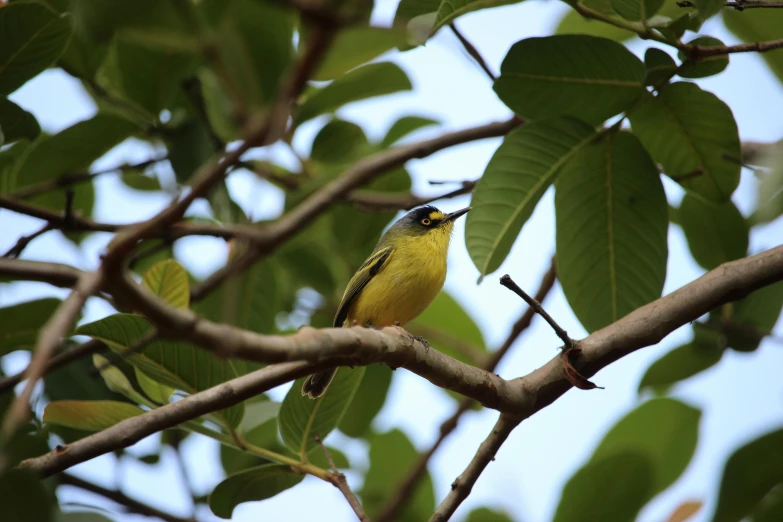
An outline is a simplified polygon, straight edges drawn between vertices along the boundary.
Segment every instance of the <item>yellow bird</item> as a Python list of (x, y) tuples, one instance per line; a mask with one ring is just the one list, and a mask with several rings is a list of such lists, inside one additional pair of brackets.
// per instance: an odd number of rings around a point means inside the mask
[[(371, 255), (354, 275), (348, 284), (334, 320), (334, 327), (351, 326), (355, 324), (380, 328), (397, 324), (404, 326), (419, 315), (430, 305), (442, 288), (446, 277), (448, 248), (455, 220), (469, 211), (469, 207), (447, 214), (430, 205), (413, 210), (393, 224), (381, 238)], [(314, 399), (323, 395), (338, 369), (331, 369), (308, 376), (302, 388), (302, 394)]]

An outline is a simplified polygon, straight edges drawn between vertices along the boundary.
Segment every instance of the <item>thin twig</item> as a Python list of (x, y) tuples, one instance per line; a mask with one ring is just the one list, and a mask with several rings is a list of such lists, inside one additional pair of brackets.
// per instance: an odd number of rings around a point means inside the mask
[(449, 26), (452, 31), (468, 53), (493, 82), (496, 80), (496, 77), (478, 50), (457, 28), (455, 23), (451, 23)]
[(489, 463), (493, 461), (497, 452), (513, 430), (523, 419), (518, 417), (501, 414), (493, 429), (485, 440), (480, 446), (473, 458), (465, 470), (451, 485), (451, 490), (438, 507), (430, 519), (430, 522), (444, 522), (448, 521), (462, 502), (468, 496), (479, 477)]
[[(96, 340), (91, 340), (59, 353), (50, 359), (44, 372), (45, 375), (54, 370), (81, 358), (104, 351), (108, 348), (100, 341)], [(16, 374), (0, 379), (0, 393), (12, 388), (24, 379), (26, 370), (24, 370)]]
[[(28, 419), (30, 415), (30, 401), (35, 385), (44, 374), (49, 365), (49, 361), (64, 337), (71, 329), (86, 300), (100, 288), (104, 278), (104, 271), (100, 268), (97, 272), (83, 272), (77, 284), (66, 300), (63, 301), (39, 332), (37, 343), (32, 355), (32, 359), (27, 368), (25, 374), (27, 382), (22, 391), (8, 409), (3, 420), (0, 435), (4, 441), (8, 441)], [(0, 470), (4, 467), (5, 462), (0, 462)]]
[(364, 211), (379, 212), (402, 210), (409, 210), (417, 206), (426, 205), (438, 200), (452, 198), (471, 193), (475, 189), (476, 181), (463, 181), (459, 188), (440, 195), (427, 197), (406, 193), (400, 194), (379, 192), (367, 190), (355, 190), (348, 195), (347, 200), (353, 203), (356, 208)]
[(134, 164), (124, 164), (90, 173), (82, 172), (65, 174), (37, 184), (27, 186), (8, 195), (12, 199), (26, 199), (61, 188), (67, 187), (82, 183), (91, 181), (96, 177), (116, 172), (121, 172), (137, 170), (141, 170), (152, 165), (168, 160), (168, 155), (150, 159)]
[(573, 348), (575, 344), (574, 340), (570, 338), (565, 330), (546, 312), (538, 301), (532, 298), (515, 283), (510, 276), (506, 274), (500, 278), (500, 284), (518, 295), (537, 313), (547, 322), (568, 349)]
[(75, 487), (101, 496), (125, 507), (128, 512), (150, 517), (154, 517), (167, 522), (194, 522), (195, 518), (183, 518), (167, 513), (129, 497), (120, 491), (106, 488), (67, 473), (62, 473), (57, 478), (60, 484)]
[(369, 518), (364, 511), (362, 506), (358, 499), (350, 488), (344, 475), (337, 468), (331, 455), (318, 434), (314, 434), (314, 438), (321, 448), (332, 470), (331, 479), (333, 485), (339, 489), (346, 499), (356, 515), (361, 522), (370, 522)]
[[(736, 1), (727, 1), (724, 6), (725, 7), (733, 8), (739, 11), (746, 9), (757, 8), (783, 8), (783, 2), (779, 1), (755, 0), (740, 0)], [(695, 4), (689, 0), (681, 0), (676, 2), (679, 7), (687, 8), (688, 7), (695, 7)]]
[(42, 228), (28, 235), (19, 238), (14, 246), (5, 253), (2, 257), (11, 258), (18, 258), (29, 243), (38, 237), (55, 228), (51, 223), (46, 223)]
[[(414, 490), (426, 472), (429, 461), (448, 436), (455, 430), (463, 414), (470, 410), (475, 402), (469, 398), (463, 398), (454, 413), (442, 423), (439, 429), (439, 436), (429, 449), (420, 455), (403, 478), (394, 489), (394, 494), (379, 511), (377, 522), (389, 522), (396, 520), (406, 501), (410, 499)], [(513, 325), (506, 339), (498, 350), (492, 352), (485, 364), (484, 369), (490, 372), (494, 371), (503, 358), (519, 337), (530, 325), (535, 314), (534, 308), (527, 307), (523, 314)], [(543, 302), (553, 287), (556, 277), (556, 265), (554, 255), (547, 271), (542, 277), (535, 298), (539, 302)]]

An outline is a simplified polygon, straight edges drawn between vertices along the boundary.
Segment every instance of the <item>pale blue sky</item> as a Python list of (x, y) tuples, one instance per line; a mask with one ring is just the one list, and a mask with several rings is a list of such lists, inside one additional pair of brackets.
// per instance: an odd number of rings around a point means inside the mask
[[(689, 338), (688, 329), (681, 329), (656, 346), (638, 352), (601, 371), (593, 380), (607, 390), (586, 392), (574, 390), (518, 427), (478, 482), (456, 519), (461, 520), (473, 506), (492, 505), (508, 511), (516, 521), (537, 522), (551, 519), (564, 483), (587, 459), (599, 440), (612, 424), (639, 403), (635, 389), (645, 369), (662, 354)], [(706, 520), (714, 505), (724, 459), (737, 446), (783, 423), (783, 390), (776, 371), (783, 363), (783, 346), (766, 340), (754, 354), (727, 353), (719, 365), (675, 388), (674, 396), (703, 409), (698, 450), (683, 477), (639, 515), (642, 522), (662, 521), (674, 507), (691, 498), (708, 502), (696, 520)], [(399, 63), (411, 77), (415, 91), (358, 103), (341, 110), (339, 116), (361, 123), (371, 137), (380, 137), (397, 117), (416, 113), (443, 121), (443, 127), (422, 130), (412, 140), (508, 117), (509, 112), (493, 93), (489, 80), (471, 62), (450, 32), (442, 31), (424, 47), (381, 57)], [(497, 284), (497, 277), (509, 272), (522, 287), (534, 291), (554, 249), (552, 192), (548, 192), (499, 271), (476, 286), (477, 273), (464, 246), (463, 222), (458, 223), (450, 256), (446, 288), (475, 317), (490, 347), (497, 347), (523, 308), (518, 298)], [(783, 89), (756, 54), (732, 55), (730, 67), (720, 75), (697, 82), (715, 93), (733, 109), (743, 139), (774, 141), (783, 135), (783, 110)], [(509, 46), (521, 38), (550, 34), (567, 7), (562, 3), (533, 1), (474, 13), (459, 19), (458, 24), (496, 72)], [(417, 376), (398, 370), (388, 402), (375, 423), (379, 431), (397, 427), (405, 431), (419, 449), (425, 449), (436, 437), (440, 422), (451, 414), (456, 402)], [(49, 71), (18, 90), (11, 98), (36, 116), (46, 131), (55, 132), (92, 115), (96, 108), (74, 80), (59, 71)], [(327, 512), (330, 520), (351, 520), (351, 511), (335, 488), (309, 477), (302, 484), (264, 503), (243, 504), (235, 512), (235, 521), (320, 519)], [(496, 139), (461, 146), (408, 164), (417, 192), (428, 194), (443, 190), (428, 185), (428, 180), (465, 180), (479, 177), (500, 140)], [(442, 499), (497, 418), (493, 410), (469, 413), (430, 464), (438, 500)], [(126, 493), (182, 516), (188, 514), (186, 496), (179, 483), (171, 453), (155, 468), (129, 462), (120, 469)], [(99, 177), (97, 219), (122, 223), (150, 216), (167, 202), (166, 198), (128, 191), (111, 175)], [(556, 354), (557, 337), (537, 319), (498, 369), (504, 378), (527, 374)], [(68, 262), (84, 268), (95, 268), (98, 253), (111, 236), (102, 233), (89, 239), (82, 253), (52, 233), (28, 246), (25, 258)], [(236, 175), (231, 178), (231, 189), (242, 206), (256, 217), (276, 217), (282, 207), (279, 191), (248, 176)], [(205, 492), (222, 478), (214, 442), (192, 436), (184, 448), (198, 492)], [(226, 261), (226, 248), (221, 240), (191, 237), (177, 249), (178, 258), (196, 275), (205, 276)], [(669, 292), (698, 277), (702, 271), (691, 261), (681, 230), (671, 226), (669, 265), (665, 292)], [(0, 250), (8, 249), (19, 235), (38, 228), (38, 222), (0, 210)], [(572, 336), (585, 335), (558, 286), (544, 305)], [(0, 286), (0, 305), (62, 292), (38, 283)], [(73, 468), (73, 473), (113, 485), (115, 476), (110, 455)], [(137, 142), (122, 144), (96, 166), (146, 159), (151, 153)], [(780, 220), (752, 233), (751, 252), (756, 252), (780, 243)], [(334, 434), (332, 444), (344, 448), (357, 468), (367, 466), (365, 444)], [(746, 174), (733, 200), (745, 214), (754, 206), (755, 181)], [(398, 2), (379, 0), (372, 21), (387, 26)], [(295, 144), (303, 151), (323, 123), (323, 117), (303, 127)], [(703, 31), (730, 44), (738, 42), (718, 21), (709, 21)], [(68, 488), (62, 501), (106, 504), (91, 495)], [(85, 317), (92, 321), (110, 312), (108, 307), (93, 299)], [(441, 203), (448, 210), (464, 207), (470, 200), (465, 197)], [(666, 182), (667, 193), (675, 204), (683, 194), (675, 184)], [(132, 448), (141, 454), (158, 442), (152, 436)], [(634, 41), (630, 48), (641, 57), (648, 44)], [(25, 358), (17, 356), (7, 369), (21, 368)], [(360, 476), (349, 473), (349, 481), (358, 488)], [(116, 520), (136, 520), (140, 517), (121, 515)], [(208, 510), (200, 513), (202, 520), (213, 517)]]

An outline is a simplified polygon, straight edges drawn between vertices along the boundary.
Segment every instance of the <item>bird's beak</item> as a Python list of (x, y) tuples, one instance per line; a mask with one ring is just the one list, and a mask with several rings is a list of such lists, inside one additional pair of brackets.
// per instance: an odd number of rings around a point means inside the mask
[(470, 211), (473, 207), (467, 207), (460, 210), (447, 214), (444, 219), (444, 222), (448, 222), (453, 221)]

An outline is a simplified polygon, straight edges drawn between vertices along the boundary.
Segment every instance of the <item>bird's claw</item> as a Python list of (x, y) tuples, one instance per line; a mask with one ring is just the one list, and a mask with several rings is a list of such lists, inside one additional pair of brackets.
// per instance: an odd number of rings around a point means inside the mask
[(429, 342), (423, 337), (421, 336), (411, 336), (414, 340), (419, 342), (424, 345), (425, 349), (425, 353), (428, 353), (430, 346)]

